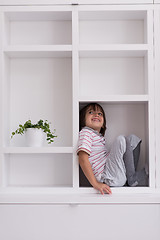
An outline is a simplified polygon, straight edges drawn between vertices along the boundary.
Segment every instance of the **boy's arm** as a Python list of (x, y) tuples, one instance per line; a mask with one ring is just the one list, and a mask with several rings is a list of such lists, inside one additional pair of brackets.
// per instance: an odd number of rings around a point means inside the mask
[(82, 151), (81, 151), (78, 153), (79, 157), (79, 163), (85, 175), (90, 183), (93, 187), (101, 192), (101, 194), (104, 194), (104, 191), (109, 194), (111, 194), (111, 190), (110, 187), (105, 184), (102, 183), (97, 181), (95, 177), (90, 163), (88, 158), (88, 154), (86, 152)]

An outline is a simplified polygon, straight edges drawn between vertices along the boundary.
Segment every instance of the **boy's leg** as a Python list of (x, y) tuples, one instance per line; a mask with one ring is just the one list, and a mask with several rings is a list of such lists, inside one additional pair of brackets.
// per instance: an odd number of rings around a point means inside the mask
[[(144, 186), (148, 185), (148, 177), (144, 169), (143, 169), (140, 171), (136, 171), (135, 164), (137, 168), (137, 166), (139, 158), (139, 154), (134, 154), (134, 150), (136, 150), (136, 148), (141, 141), (138, 137), (134, 135), (129, 135), (131, 136), (126, 137), (126, 151), (123, 158), (124, 158), (125, 168), (126, 166), (126, 172), (128, 183), (129, 186), (133, 186), (133, 187), (138, 185), (140, 186)], [(134, 156), (138, 157), (134, 160)]]
[(126, 142), (127, 140), (130, 144), (130, 148), (132, 149), (133, 153), (134, 163), (135, 171), (136, 171), (139, 160), (140, 150), (140, 145), (142, 141), (140, 138), (135, 135), (131, 134), (133, 135), (128, 135), (130, 136), (126, 137)]
[(125, 165), (123, 160), (123, 156), (126, 150), (126, 142), (125, 137), (121, 135), (120, 137), (119, 135), (113, 143), (109, 154), (106, 160), (106, 162), (103, 174), (102, 175), (102, 181), (104, 181), (107, 185), (112, 186), (123, 186), (126, 182), (126, 174)]
[(137, 146), (133, 151), (133, 155), (134, 159), (135, 170), (137, 170), (138, 162), (139, 162), (140, 150), (141, 141), (140, 141)]

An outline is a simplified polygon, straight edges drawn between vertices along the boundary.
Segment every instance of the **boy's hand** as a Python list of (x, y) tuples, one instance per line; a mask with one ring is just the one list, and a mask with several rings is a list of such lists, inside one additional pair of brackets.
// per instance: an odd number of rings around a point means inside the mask
[(112, 194), (110, 187), (106, 184), (99, 182), (98, 181), (94, 187), (93, 185), (94, 188), (101, 192), (101, 193), (103, 196), (105, 191), (107, 194)]

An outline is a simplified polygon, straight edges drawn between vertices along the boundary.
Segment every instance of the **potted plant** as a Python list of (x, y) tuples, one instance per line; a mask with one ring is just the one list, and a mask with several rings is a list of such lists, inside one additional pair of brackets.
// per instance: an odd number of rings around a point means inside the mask
[(43, 137), (45, 132), (46, 136), (46, 139), (49, 145), (50, 144), (54, 142), (54, 138), (58, 136), (54, 135), (55, 131), (54, 129), (54, 132), (51, 132), (50, 128), (50, 124), (47, 119), (46, 121), (40, 119), (36, 124), (32, 124), (31, 120), (26, 121), (23, 125), (21, 123), (18, 128), (13, 132), (12, 133), (11, 137), (12, 139), (15, 134), (19, 134), (21, 135), (25, 133), (26, 133), (26, 137), (27, 145), (30, 146), (42, 146), (43, 142)]

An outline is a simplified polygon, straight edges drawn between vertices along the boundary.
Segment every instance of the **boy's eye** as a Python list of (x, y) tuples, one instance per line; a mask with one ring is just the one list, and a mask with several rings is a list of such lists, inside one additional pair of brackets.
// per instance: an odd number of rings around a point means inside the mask
[(89, 114), (92, 115), (96, 114), (100, 116), (104, 116), (103, 115), (101, 112), (97, 112), (97, 113), (93, 111), (89, 111)]
[(89, 114), (93, 115), (93, 111), (89, 111)]

